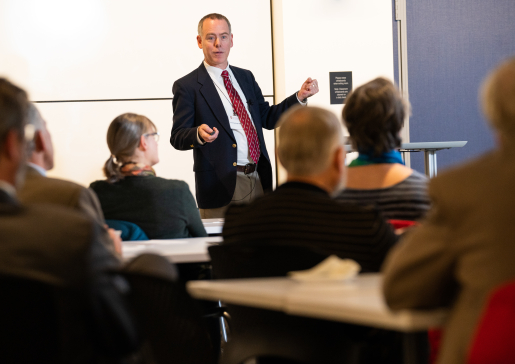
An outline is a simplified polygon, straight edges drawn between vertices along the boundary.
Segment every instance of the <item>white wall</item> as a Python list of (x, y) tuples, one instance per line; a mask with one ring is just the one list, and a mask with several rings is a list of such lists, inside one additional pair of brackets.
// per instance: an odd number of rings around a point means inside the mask
[[(195, 194), (192, 151), (176, 151), (169, 142), (172, 119), (172, 83), (199, 66), (204, 57), (196, 43), (197, 25), (201, 17), (211, 12), (218, 12), (227, 16), (233, 25), (234, 45), (229, 60), (231, 64), (252, 70), (265, 95), (273, 95), (273, 84), (270, 3), (262, 0), (220, 0), (215, 3), (207, 0), (197, 0), (193, 2), (153, 0), (0, 0), (0, 76), (6, 77), (25, 88), (33, 101), (60, 101), (37, 104), (48, 124), (53, 136), (56, 154), (56, 165), (49, 175), (72, 180), (85, 185), (97, 179), (103, 179), (101, 169), (109, 154), (105, 139), (108, 125), (119, 113), (132, 112), (146, 115), (156, 124), (161, 135), (159, 146), (160, 162), (155, 168), (159, 176), (185, 180)], [(274, 158), (273, 132), (266, 132), (266, 138), (271, 148), (271, 157)], [(84, 100), (107, 100), (116, 101), (86, 102)], [(153, 98), (163, 98), (166, 100), (147, 100)]]
[[(393, 80), (394, 75), (391, 2), (382, 0), (347, 0), (343, 1), (327, 0), (272, 0), (273, 8), (274, 48), (274, 62), (276, 82), (276, 99), (280, 100), (294, 91), (298, 90), (307, 77), (317, 78), (320, 90), (318, 94), (309, 99), (309, 105), (329, 108), (340, 117), (343, 105), (330, 105), (329, 82), (329, 72), (352, 71), (354, 88), (378, 76), (383, 76)], [(279, 181), (285, 181), (285, 171), (281, 168), (279, 174)]]

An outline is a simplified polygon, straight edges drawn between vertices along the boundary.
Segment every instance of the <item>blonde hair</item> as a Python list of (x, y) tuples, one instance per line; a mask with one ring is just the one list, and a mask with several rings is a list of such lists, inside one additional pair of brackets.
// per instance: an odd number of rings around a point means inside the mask
[(124, 178), (120, 170), (123, 163), (129, 162), (139, 144), (142, 135), (152, 130), (157, 130), (152, 121), (145, 116), (132, 113), (125, 113), (115, 118), (111, 123), (108, 129), (107, 136), (107, 142), (111, 155), (105, 163), (103, 170), (108, 182), (114, 183)]
[(342, 125), (334, 113), (324, 109), (316, 107), (307, 107), (297, 106), (287, 111), (281, 118), (278, 124), (279, 130), (279, 141), (277, 152), (280, 160), (287, 172), (299, 176), (310, 176), (321, 172), (327, 169), (331, 161), (331, 155), (338, 147), (343, 145), (343, 138)]
[(483, 83), (480, 94), (484, 113), (492, 126), (507, 140), (511, 140), (515, 141), (515, 56), (502, 63), (493, 71), (489, 74)]

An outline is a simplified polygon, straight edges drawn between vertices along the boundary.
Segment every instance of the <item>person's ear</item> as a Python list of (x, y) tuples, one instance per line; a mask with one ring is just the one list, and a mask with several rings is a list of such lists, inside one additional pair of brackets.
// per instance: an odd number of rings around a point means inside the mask
[(233, 46), (233, 35), (231, 32), (230, 37), (231, 41), (230, 48), (234, 47)]
[(333, 165), (335, 169), (342, 173), (343, 170), (345, 166), (345, 160), (346, 154), (345, 147), (343, 146), (339, 146), (335, 151), (333, 159)]
[(143, 150), (141, 151), (146, 151), (148, 149), (148, 145), (147, 140), (144, 134), (140, 138), (139, 149)]
[(200, 35), (197, 35), (197, 43), (199, 48), (201, 49), (203, 48), (202, 43), (202, 39)]
[(24, 158), (24, 142), (20, 138), (19, 133), (14, 130), (10, 130), (7, 134), (3, 146), (2, 150), (0, 150), (0, 154), (4, 155), (6, 159), (10, 161), (16, 163), (14, 164), (22, 163)]
[(37, 130), (35, 133), (34, 138), (34, 152), (38, 153), (43, 152), (46, 148), (45, 141), (43, 137), (42, 132), (41, 130)]

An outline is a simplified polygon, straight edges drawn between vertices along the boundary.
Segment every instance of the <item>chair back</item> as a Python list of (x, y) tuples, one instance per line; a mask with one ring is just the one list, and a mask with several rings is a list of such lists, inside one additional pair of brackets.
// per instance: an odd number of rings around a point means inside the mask
[(133, 223), (127, 221), (107, 219), (105, 221), (108, 226), (113, 229), (121, 231), (121, 240), (125, 241), (149, 240), (145, 232), (137, 225)]
[(143, 354), (154, 363), (208, 364), (217, 362), (218, 354), (213, 346), (205, 323), (202, 319), (200, 309), (195, 301), (189, 296), (184, 287), (177, 279), (177, 269), (163, 257), (151, 254), (144, 254), (137, 257), (125, 266), (122, 273), (129, 283), (131, 290), (129, 298), (144, 343)]
[(489, 299), (486, 305), (470, 347), (467, 364), (502, 364), (513, 363), (515, 359), (515, 281), (512, 281), (494, 290)]
[(0, 280), (0, 290), (2, 294), (0, 306), (0, 329), (2, 333), (0, 343), (0, 362), (11, 363), (59, 363), (60, 344), (58, 318), (55, 300), (54, 289), (51, 285), (22, 278), (2, 276)]
[(210, 246), (208, 249), (211, 259), (214, 278), (218, 279), (241, 278), (250, 278), (284, 276), (290, 271), (310, 269), (325, 259), (329, 254), (316, 249), (303, 246), (282, 245), (261, 243), (243, 243), (239, 244), (225, 244)]

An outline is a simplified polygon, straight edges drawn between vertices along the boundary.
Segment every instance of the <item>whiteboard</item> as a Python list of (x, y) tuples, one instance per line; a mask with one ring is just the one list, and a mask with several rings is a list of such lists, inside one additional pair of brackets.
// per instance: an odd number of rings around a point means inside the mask
[[(196, 42), (198, 20), (212, 11), (224, 14), (231, 21), (234, 43), (229, 59), (230, 64), (251, 70), (268, 101), (273, 104), (272, 42), (270, 2), (261, 0), (222, 0), (216, 1), (196, 0), (192, 6), (183, 1), (146, 0), (0, 0), (0, 77), (6, 77), (26, 89), (47, 122), (53, 138), (55, 153), (55, 167), (48, 175), (74, 181), (87, 186), (93, 181), (104, 178), (101, 169), (109, 154), (106, 142), (108, 124), (118, 115), (125, 112), (135, 112), (149, 117), (156, 125), (161, 135), (159, 146), (160, 163), (154, 166), (159, 177), (185, 180), (195, 195), (192, 151), (177, 151), (169, 143), (172, 120), (172, 83), (199, 66), (204, 57)], [(271, 160), (275, 165), (274, 131), (264, 133)]]

